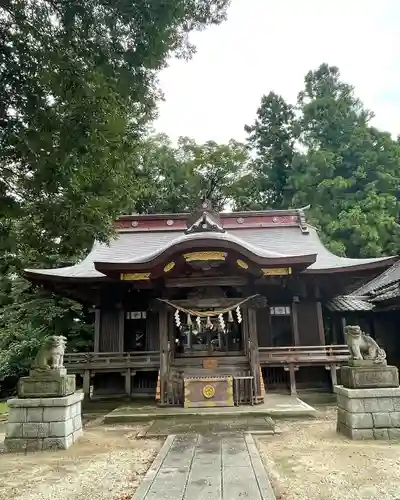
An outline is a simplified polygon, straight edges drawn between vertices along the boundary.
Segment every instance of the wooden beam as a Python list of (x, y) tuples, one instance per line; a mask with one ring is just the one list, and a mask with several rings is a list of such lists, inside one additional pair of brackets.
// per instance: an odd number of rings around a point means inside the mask
[(245, 286), (248, 280), (246, 276), (229, 276), (225, 277), (221, 276), (214, 277), (194, 278), (173, 278), (165, 281), (165, 287), (168, 288), (192, 287), (193, 288), (197, 287), (220, 286)]

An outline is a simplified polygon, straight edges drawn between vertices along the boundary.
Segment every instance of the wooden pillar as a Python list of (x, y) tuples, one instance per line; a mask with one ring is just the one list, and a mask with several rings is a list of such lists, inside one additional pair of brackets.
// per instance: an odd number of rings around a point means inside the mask
[(94, 332), (94, 352), (99, 352), (100, 348), (100, 329), (101, 313), (100, 309), (96, 308), (94, 312), (95, 313)]
[(159, 312), (159, 319), (160, 351), (160, 400), (161, 404), (165, 404), (166, 398), (166, 389), (168, 373), (168, 312), (166, 307), (162, 307)]
[(330, 375), (332, 384), (332, 388), (337, 385), (337, 370), (339, 367), (335, 364), (331, 364), (326, 366), (325, 365), (325, 369), (330, 371)]
[(85, 398), (90, 399), (90, 393), (91, 375), (91, 371), (89, 370), (85, 370), (83, 376), (83, 390)]
[(122, 309), (118, 311), (118, 349), (121, 354), (124, 350), (124, 331), (125, 315), (125, 311)]
[(338, 319), (336, 315), (332, 315), (331, 317), (332, 327), (332, 342), (334, 345), (338, 344)]
[(125, 392), (129, 397), (131, 396), (131, 392), (132, 376), (136, 375), (136, 372), (131, 370), (131, 368), (127, 368), (125, 374)]
[(298, 303), (293, 301), (291, 310), (292, 312), (292, 321), (293, 341), (294, 345), (300, 345), (299, 331), (298, 312)]
[(320, 301), (316, 302), (317, 313), (317, 317), (318, 333), (319, 337), (320, 345), (324, 345), (326, 344), (325, 337), (324, 326), (323, 319), (322, 306)]
[(293, 396), (297, 396), (297, 390), (295, 376), (295, 372), (298, 371), (299, 367), (292, 364), (289, 365), (284, 367), (284, 371), (289, 371), (290, 383), (290, 394)]
[(248, 321), (249, 349), (249, 358), (251, 365), (252, 376), (254, 377), (254, 387), (255, 395), (256, 399), (261, 399), (262, 396), (261, 391), (260, 368), (258, 345), (257, 325), (256, 316), (256, 310), (251, 307), (247, 309)]
[(249, 351), (250, 342), (249, 333), (249, 318), (248, 314), (247, 309), (242, 309), (242, 334), (243, 350), (245, 354), (249, 357), (250, 356)]

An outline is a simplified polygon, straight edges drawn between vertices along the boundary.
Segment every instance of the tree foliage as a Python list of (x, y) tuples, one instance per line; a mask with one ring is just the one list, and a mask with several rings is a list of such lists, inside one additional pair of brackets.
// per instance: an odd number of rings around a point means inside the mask
[[(257, 111), (256, 121), (250, 126), (244, 126), (248, 136), (248, 143), (254, 155), (254, 160), (252, 172), (240, 182), (240, 194), (236, 204), (242, 208), (256, 208), (260, 209), (273, 208), (286, 208), (291, 199), (292, 195), (288, 181), (291, 171), (292, 164), (295, 153), (296, 127), (294, 107), (286, 102), (282, 97), (272, 92), (262, 97), (260, 106)], [(256, 186), (253, 180), (256, 176)]]
[[(392, 139), (389, 133), (380, 131), (369, 124), (373, 115), (356, 96), (353, 87), (342, 81), (338, 68), (322, 64), (317, 70), (308, 72), (304, 81), (304, 88), (299, 94), (296, 108), (289, 105), (280, 97), (272, 93), (262, 98), (254, 125), (246, 128), (248, 134), (248, 143), (255, 157), (253, 169), (248, 176), (254, 182), (244, 190), (247, 206), (276, 209), (312, 205), (309, 216), (314, 224), (318, 226), (326, 243), (335, 253), (352, 257), (372, 257), (399, 252), (399, 230), (397, 223), (399, 208), (397, 202), (400, 189), (400, 155), (399, 142)], [(244, 204), (239, 198), (239, 206)]]
[(140, 157), (140, 162), (136, 166), (140, 174), (141, 191), (135, 203), (135, 210), (140, 213), (169, 213), (185, 212), (193, 210), (198, 203), (200, 196), (205, 196), (212, 199), (215, 208), (221, 210), (229, 203), (234, 192), (234, 187), (245, 172), (249, 162), (249, 155), (245, 146), (237, 141), (232, 140), (227, 144), (218, 144), (213, 141), (209, 141), (204, 144), (197, 144), (194, 140), (187, 137), (180, 137), (176, 146), (171, 143), (167, 136), (161, 134), (150, 137), (144, 142)]
[(335, 67), (323, 66), (306, 74), (305, 88), (299, 95), (298, 101), (300, 116), (301, 143), (306, 153), (296, 156), (291, 177), (294, 204), (311, 204), (311, 215), (318, 224), (331, 248), (338, 253), (354, 257), (373, 257), (397, 252), (399, 231), (397, 226), (398, 208), (397, 198), (400, 186), (400, 145), (387, 133), (379, 131), (370, 125), (371, 114), (357, 98), (352, 87), (341, 81), (339, 70)]
[(111, 219), (130, 204), (137, 188), (132, 167), (137, 143), (148, 120), (152, 118), (157, 98), (156, 77), (158, 71), (165, 66), (168, 57), (174, 55), (189, 56), (193, 49), (187, 38), (189, 32), (222, 21), (228, 0), (175, 0), (167, 2), (92, 0), (8, 0), (0, 6), (0, 93), (2, 100), (0, 107), (0, 184), (1, 206), (6, 204), (24, 218), (23, 234), (32, 246), (52, 247), (56, 237), (60, 253), (75, 253), (77, 247), (87, 246), (94, 236), (103, 240), (109, 235)]
[(168, 2), (155, 2), (128, 0), (6, 0), (0, 4), (0, 312), (0, 376), (15, 373), (17, 367), (24, 368), (23, 361), (46, 331), (52, 332), (61, 319), (65, 331), (73, 332), (82, 327), (84, 336), (84, 313), (67, 301), (53, 296), (36, 296), (31, 287), (18, 278), (21, 269), (27, 266), (40, 267), (64, 265), (72, 261), (96, 239), (104, 241), (111, 235), (113, 218), (135, 203), (141, 187), (136, 165), (146, 127), (154, 116), (158, 98), (157, 75), (171, 56), (189, 57), (195, 48), (188, 41), (189, 32), (222, 22), (229, 0), (172, 0)]

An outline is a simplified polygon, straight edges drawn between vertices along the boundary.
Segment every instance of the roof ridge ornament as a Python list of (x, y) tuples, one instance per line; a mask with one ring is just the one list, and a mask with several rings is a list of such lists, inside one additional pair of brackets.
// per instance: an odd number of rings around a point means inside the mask
[(188, 217), (187, 222), (187, 228), (185, 232), (187, 234), (198, 232), (218, 232), (222, 233), (225, 232), (222, 223), (219, 213), (213, 210), (212, 207), (211, 201), (204, 198), (198, 209)]
[(309, 228), (306, 220), (305, 211), (310, 209), (311, 205), (310, 204), (306, 206), (296, 210), (298, 214), (299, 218), (299, 223), (302, 233), (307, 234), (309, 233)]

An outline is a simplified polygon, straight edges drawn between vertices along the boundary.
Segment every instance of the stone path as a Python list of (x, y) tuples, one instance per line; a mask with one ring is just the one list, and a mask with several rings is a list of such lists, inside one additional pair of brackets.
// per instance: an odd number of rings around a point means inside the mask
[(275, 496), (252, 436), (248, 434), (243, 434), (223, 437), (216, 435), (211, 436), (193, 435), (170, 435), (153, 463), (135, 494), (132, 500), (275, 500)]

